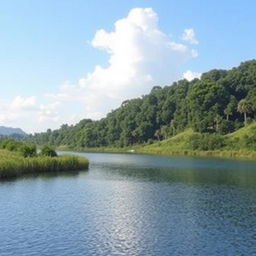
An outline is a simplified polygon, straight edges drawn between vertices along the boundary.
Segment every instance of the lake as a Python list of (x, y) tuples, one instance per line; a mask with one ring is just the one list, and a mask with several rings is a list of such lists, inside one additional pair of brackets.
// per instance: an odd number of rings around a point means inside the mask
[(161, 256), (170, 255), (175, 256), (190, 255), (205, 256), (228, 255), (233, 256), (242, 255), (251, 256), (256, 255), (256, 161), (231, 160), (212, 158), (203, 158), (122, 154), (78, 153), (90, 159), (90, 171), (73, 172), (58, 174), (45, 174), (34, 176), (27, 176), (14, 180), (0, 182), (0, 256), (61, 255), (65, 256), (94, 255), (100, 256), (125, 255)]

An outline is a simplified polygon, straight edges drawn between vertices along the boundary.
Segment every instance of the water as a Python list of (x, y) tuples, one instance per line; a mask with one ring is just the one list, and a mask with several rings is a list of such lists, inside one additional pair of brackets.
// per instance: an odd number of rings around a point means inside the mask
[(70, 256), (89, 255), (109, 256), (116, 255), (141, 255), (145, 256), (158, 255), (200, 255), (205, 256), (218, 255), (244, 255), (249, 256), (256, 255), (256, 161), (245, 161), (181, 157), (168, 157), (125, 154), (101, 154), (85, 153), (91, 163), (89, 172), (80, 172), (60, 174), (46, 174), (38, 176), (27, 176), (16, 180), (0, 182), (0, 256), (15, 255), (22, 256), (39, 255)]

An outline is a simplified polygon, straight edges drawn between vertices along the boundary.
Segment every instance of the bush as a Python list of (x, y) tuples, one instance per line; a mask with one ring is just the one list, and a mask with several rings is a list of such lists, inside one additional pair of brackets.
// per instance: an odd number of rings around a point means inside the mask
[(192, 150), (196, 150), (200, 148), (201, 148), (202, 136), (201, 134), (194, 134), (190, 136), (189, 139), (189, 146)]
[(10, 141), (12, 140), (8, 141), (5, 147), (7, 150), (12, 151), (18, 151), (18, 149), (19, 145), (14, 141)]
[(256, 135), (254, 134), (250, 134), (248, 135), (244, 135), (242, 138), (242, 144), (244, 145), (241, 145), (247, 149), (254, 150), (256, 150)]
[(154, 140), (153, 139), (149, 139), (147, 142), (149, 145), (154, 143)]
[(55, 150), (51, 147), (47, 145), (43, 145), (41, 149), (40, 155), (44, 156), (55, 157), (57, 156), (57, 154)]
[(0, 139), (0, 149), (6, 149), (6, 150), (20, 153), (23, 157), (31, 157), (36, 155), (36, 146), (33, 144), (29, 144), (22, 142), (16, 141), (12, 139), (2, 138), (4, 139)]
[(37, 152), (36, 151), (36, 146), (34, 145), (23, 145), (19, 148), (21, 149), (19, 150), (22, 156), (25, 157), (31, 157), (36, 156)]
[(218, 131), (219, 133), (223, 135), (226, 134), (233, 132), (235, 129), (235, 127), (234, 122), (225, 120), (223, 120), (220, 125)]
[(225, 141), (223, 136), (218, 134), (213, 134), (205, 133), (203, 134), (195, 134), (189, 137), (189, 147), (193, 150), (201, 150), (205, 151), (210, 150), (216, 150), (221, 148), (225, 146)]
[(208, 150), (214, 150), (222, 148), (225, 144), (224, 141), (224, 137), (218, 134), (211, 134), (210, 136), (206, 136), (205, 143), (207, 143), (208, 147), (207, 151)]

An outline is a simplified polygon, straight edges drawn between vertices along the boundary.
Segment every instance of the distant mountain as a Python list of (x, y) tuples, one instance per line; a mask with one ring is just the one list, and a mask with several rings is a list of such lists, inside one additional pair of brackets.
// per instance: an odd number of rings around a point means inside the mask
[(27, 135), (22, 129), (18, 128), (14, 128), (10, 127), (0, 126), (0, 135), (8, 136), (16, 134), (14, 135), (20, 135), (24, 136)]

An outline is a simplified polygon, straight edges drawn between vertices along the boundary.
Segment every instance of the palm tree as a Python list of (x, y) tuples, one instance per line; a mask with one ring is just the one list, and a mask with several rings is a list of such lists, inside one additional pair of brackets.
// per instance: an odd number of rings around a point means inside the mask
[(227, 107), (224, 111), (224, 113), (226, 116), (226, 120), (229, 121), (229, 116), (232, 115), (232, 110), (231, 109)]
[(214, 119), (215, 124), (215, 128), (218, 133), (219, 130), (219, 125), (221, 124), (222, 118), (221, 116), (217, 114)]
[(160, 130), (162, 135), (164, 139), (167, 139), (169, 132), (169, 127), (167, 125), (163, 125), (165, 126), (162, 126)]
[(242, 114), (244, 114), (244, 124), (246, 127), (247, 123), (247, 113), (250, 113), (252, 109), (251, 105), (246, 99), (242, 99), (238, 104), (237, 110)]
[(154, 135), (157, 139), (159, 142), (161, 137), (161, 132), (159, 128), (158, 131), (157, 129)]
[(172, 135), (174, 135), (176, 131), (176, 122), (172, 119), (170, 123), (170, 127), (172, 130)]
[(231, 95), (230, 100), (227, 106), (224, 110), (224, 114), (226, 115), (226, 120), (229, 121), (229, 117), (233, 115), (237, 108), (237, 106), (238, 104), (236, 99), (233, 95), (232, 97)]

